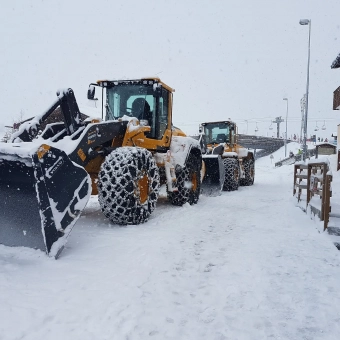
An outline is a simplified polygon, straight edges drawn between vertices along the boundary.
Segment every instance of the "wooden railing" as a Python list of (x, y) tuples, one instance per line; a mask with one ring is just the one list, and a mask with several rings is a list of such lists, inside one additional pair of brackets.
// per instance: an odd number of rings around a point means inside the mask
[(306, 164), (294, 164), (294, 182), (293, 195), (297, 197), (298, 202), (302, 202), (305, 197), (306, 205), (304, 209), (307, 213), (308, 206), (313, 214), (318, 216), (324, 223), (324, 230), (326, 230), (329, 222), (329, 214), (331, 211), (330, 198), (332, 193), (331, 188), (332, 175), (329, 172), (329, 167), (328, 162), (314, 162)]

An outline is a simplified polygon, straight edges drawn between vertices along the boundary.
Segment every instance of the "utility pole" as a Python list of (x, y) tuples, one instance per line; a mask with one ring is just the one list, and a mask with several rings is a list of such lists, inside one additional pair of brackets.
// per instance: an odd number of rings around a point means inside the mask
[(287, 138), (288, 138), (287, 134), (287, 130), (288, 114), (288, 98), (283, 98), (283, 101), (284, 99), (287, 103), (286, 119), (285, 125), (286, 125), (285, 135), (285, 139), (284, 143), (285, 147), (285, 157), (287, 157)]
[(303, 151), (303, 138), (304, 122), (305, 118), (306, 100), (306, 94), (304, 94), (300, 101), (301, 109), (301, 123), (300, 136), (300, 140), (299, 140), (302, 145), (301, 146)]
[(277, 138), (281, 137), (280, 136), (280, 123), (284, 122), (284, 121), (281, 117), (280, 115), (280, 117), (276, 117), (274, 121), (271, 122), (278, 124), (277, 125)]
[(311, 20), (309, 19), (302, 19), (299, 21), (300, 25), (307, 25), (309, 26), (308, 45), (308, 53), (307, 72), (306, 93), (306, 103), (305, 107), (304, 124), (304, 128), (303, 135), (304, 133), (303, 142), (303, 160), (305, 163), (307, 156), (307, 131), (308, 111), (309, 90), (309, 80), (310, 60), (310, 51), (311, 31)]

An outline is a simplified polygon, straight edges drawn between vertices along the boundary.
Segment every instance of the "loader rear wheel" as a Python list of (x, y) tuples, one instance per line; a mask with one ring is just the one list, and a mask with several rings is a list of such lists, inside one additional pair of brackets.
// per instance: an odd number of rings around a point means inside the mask
[(195, 204), (197, 204), (201, 190), (201, 171), (202, 161), (200, 157), (199, 158), (194, 155), (195, 154), (190, 154), (188, 159), (187, 166), (189, 169), (189, 175), (191, 186), (191, 188), (189, 194), (189, 199), (188, 201), (190, 205)]
[(147, 150), (143, 148), (133, 147), (122, 147), (115, 150), (105, 158), (98, 176), (98, 198), (103, 214), (115, 224), (123, 225), (138, 224), (146, 222), (156, 206), (160, 185), (159, 171), (155, 161), (151, 153)]
[(198, 203), (201, 187), (201, 160), (193, 154), (190, 154), (187, 161), (186, 165), (184, 168), (178, 165), (177, 165), (175, 169), (177, 181), (177, 185), (178, 191), (168, 192), (168, 198), (170, 202), (174, 205), (181, 206), (188, 202), (190, 205)]
[(239, 184), (239, 163), (237, 159), (233, 158), (224, 158), (223, 161), (225, 173), (225, 178), (223, 186), (223, 190), (226, 191), (233, 191), (238, 190)]
[(245, 178), (240, 179), (240, 185), (244, 186), (248, 186), (253, 185), (254, 182), (255, 172), (254, 160), (252, 159), (247, 159), (243, 161), (245, 176)]
[(244, 178), (241, 178), (240, 181), (240, 185), (247, 186), (252, 185), (254, 184), (255, 174), (255, 167), (254, 160), (252, 159), (246, 159), (243, 161), (244, 173)]

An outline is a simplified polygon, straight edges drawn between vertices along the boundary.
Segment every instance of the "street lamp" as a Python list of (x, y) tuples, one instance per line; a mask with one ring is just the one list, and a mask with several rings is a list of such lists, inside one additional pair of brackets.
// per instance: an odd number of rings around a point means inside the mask
[(307, 73), (306, 94), (306, 102), (304, 120), (304, 124), (303, 135), (304, 133), (303, 140), (303, 161), (305, 161), (307, 157), (307, 129), (308, 109), (309, 88), (309, 78), (310, 58), (310, 48), (311, 28), (311, 20), (309, 19), (302, 19), (299, 21), (300, 25), (309, 25), (309, 29), (308, 48), (308, 54)]
[(287, 129), (288, 113), (288, 98), (283, 98), (283, 100), (287, 101), (286, 119), (286, 123), (285, 138), (284, 145), (285, 143), (285, 157), (287, 157)]

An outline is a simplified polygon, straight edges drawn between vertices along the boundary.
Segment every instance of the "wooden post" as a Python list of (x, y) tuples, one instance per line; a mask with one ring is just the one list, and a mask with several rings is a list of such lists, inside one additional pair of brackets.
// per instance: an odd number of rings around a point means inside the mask
[(296, 188), (297, 172), (298, 166), (296, 163), (294, 166), (294, 180), (293, 193), (293, 197), (296, 193)]
[(311, 198), (310, 187), (310, 180), (312, 169), (313, 168), (309, 165), (308, 164), (307, 175), (307, 191), (306, 206), (306, 210), (307, 212), (307, 208)]
[(326, 183), (327, 173), (327, 165), (325, 162), (323, 165), (322, 174), (323, 176), (321, 200), (321, 212), (320, 217), (321, 215), (321, 221), (324, 221), (325, 219), (325, 213), (326, 195), (327, 187)]
[(327, 229), (329, 221), (329, 215), (331, 211), (330, 201), (331, 193), (331, 187), (332, 175), (327, 175), (326, 178), (324, 185), (326, 189), (325, 188), (324, 205), (324, 231)]

